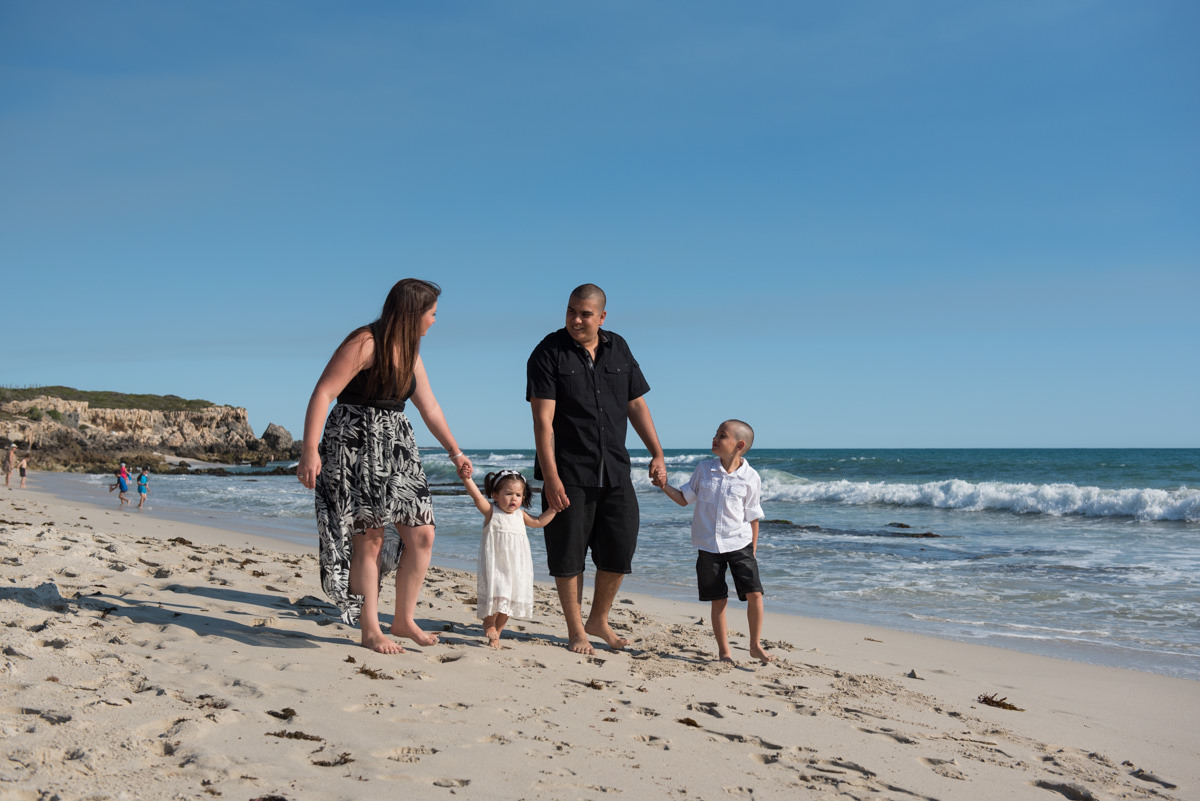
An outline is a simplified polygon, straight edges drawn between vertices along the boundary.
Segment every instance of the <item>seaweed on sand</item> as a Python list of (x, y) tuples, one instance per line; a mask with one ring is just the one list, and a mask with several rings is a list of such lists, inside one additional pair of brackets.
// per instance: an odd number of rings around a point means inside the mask
[(1026, 711), (1007, 701), (1007, 697), (1001, 698), (996, 698), (997, 694), (994, 693), (990, 695), (982, 694), (977, 698), (977, 702), (990, 706), (1007, 710), (1016, 711)]

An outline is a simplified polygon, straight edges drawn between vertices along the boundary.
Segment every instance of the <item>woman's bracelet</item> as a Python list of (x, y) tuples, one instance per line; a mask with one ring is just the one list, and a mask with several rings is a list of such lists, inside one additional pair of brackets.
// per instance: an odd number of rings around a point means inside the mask
[(449, 459), (452, 461), (456, 459), (460, 456), (464, 456), (464, 452), (460, 450), (460, 451), (450, 456)]

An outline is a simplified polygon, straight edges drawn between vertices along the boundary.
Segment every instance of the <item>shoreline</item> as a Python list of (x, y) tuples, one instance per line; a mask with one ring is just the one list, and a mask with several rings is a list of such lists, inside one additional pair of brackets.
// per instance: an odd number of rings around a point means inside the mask
[[(853, 605), (823, 604), (819, 595), (788, 598), (772, 595), (767, 610), (798, 617), (878, 627), (883, 630), (922, 635), (939, 639), (1102, 666), (1106, 666), (1200, 681), (1195, 657), (1171, 649), (1152, 651), (1123, 649), (1119, 643), (1073, 638), (1068, 631), (1048, 637), (1035, 630), (1031, 633), (1019, 626), (979, 629), (968, 626), (925, 624), (904, 614), (904, 610), (860, 609)], [(145, 513), (182, 523), (198, 522), (202, 525), (260, 535), (271, 540), (316, 547), (315, 527), (310, 516), (305, 522), (293, 517), (277, 519), (208, 507), (161, 505), (153, 499)], [(37, 481), (30, 489), (43, 489), (63, 499), (110, 509), (104, 491), (91, 481), (93, 474), (35, 473)], [(640, 571), (626, 577), (622, 592), (643, 594), (666, 600), (697, 604), (693, 585), (656, 582), (652, 576)], [(433, 564), (452, 569), (472, 571), (475, 564), (475, 547), (465, 551), (460, 543), (449, 547), (444, 539), (442, 548), (435, 547)], [(296, 523), (307, 522), (312, 530), (305, 531)], [(549, 581), (543, 572), (539, 574), (543, 581)], [(461, 531), (450, 534), (457, 539)]]
[[(633, 642), (626, 652), (569, 653), (552, 589), (538, 582), (534, 619), (516, 622), (501, 651), (486, 649), (474, 609), (474, 576), (466, 571), (432, 567), (417, 612), (424, 626), (441, 630), (442, 643), (386, 658), (357, 647), (357, 633), (326, 613), (313, 547), (248, 533), (78, 502), (32, 488), (0, 493), (0, 528), (8, 545), (0, 567), (5, 713), (0, 728), (15, 746), (0, 781), (20, 798), (76, 797), (80, 779), (94, 798), (246, 796), (355, 798), (384, 789), (448, 788), (465, 797), (520, 798), (530, 794), (595, 798), (621, 791), (643, 797), (894, 797), (993, 799), (1120, 796), (1177, 799), (1197, 797), (1200, 682), (1057, 659), (868, 626), (767, 612), (764, 638), (777, 660), (764, 666), (748, 658), (741, 606), (729, 612), (736, 666), (717, 664), (705, 606), (621, 592), (612, 623)], [(1024, 711), (987, 707), (976, 699), (995, 694)], [(390, 613), (395, 592), (386, 584), (380, 607)]]

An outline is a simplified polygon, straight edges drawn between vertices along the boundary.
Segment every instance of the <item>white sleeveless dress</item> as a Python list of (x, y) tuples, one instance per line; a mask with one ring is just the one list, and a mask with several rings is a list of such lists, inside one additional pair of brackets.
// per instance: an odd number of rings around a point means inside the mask
[(493, 506), (490, 520), (484, 525), (479, 552), (477, 574), (477, 615), (480, 620), (499, 612), (515, 618), (530, 618), (533, 610), (533, 570), (531, 553), (522, 510), (509, 514)]

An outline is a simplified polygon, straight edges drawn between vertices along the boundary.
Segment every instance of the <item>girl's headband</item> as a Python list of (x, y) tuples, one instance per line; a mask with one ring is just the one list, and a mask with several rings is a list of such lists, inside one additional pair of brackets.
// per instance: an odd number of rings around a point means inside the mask
[(510, 469), (504, 469), (495, 474), (495, 480), (498, 481), (509, 476), (515, 476), (519, 478), (524, 482), (525, 480), (523, 475), (518, 471)]

